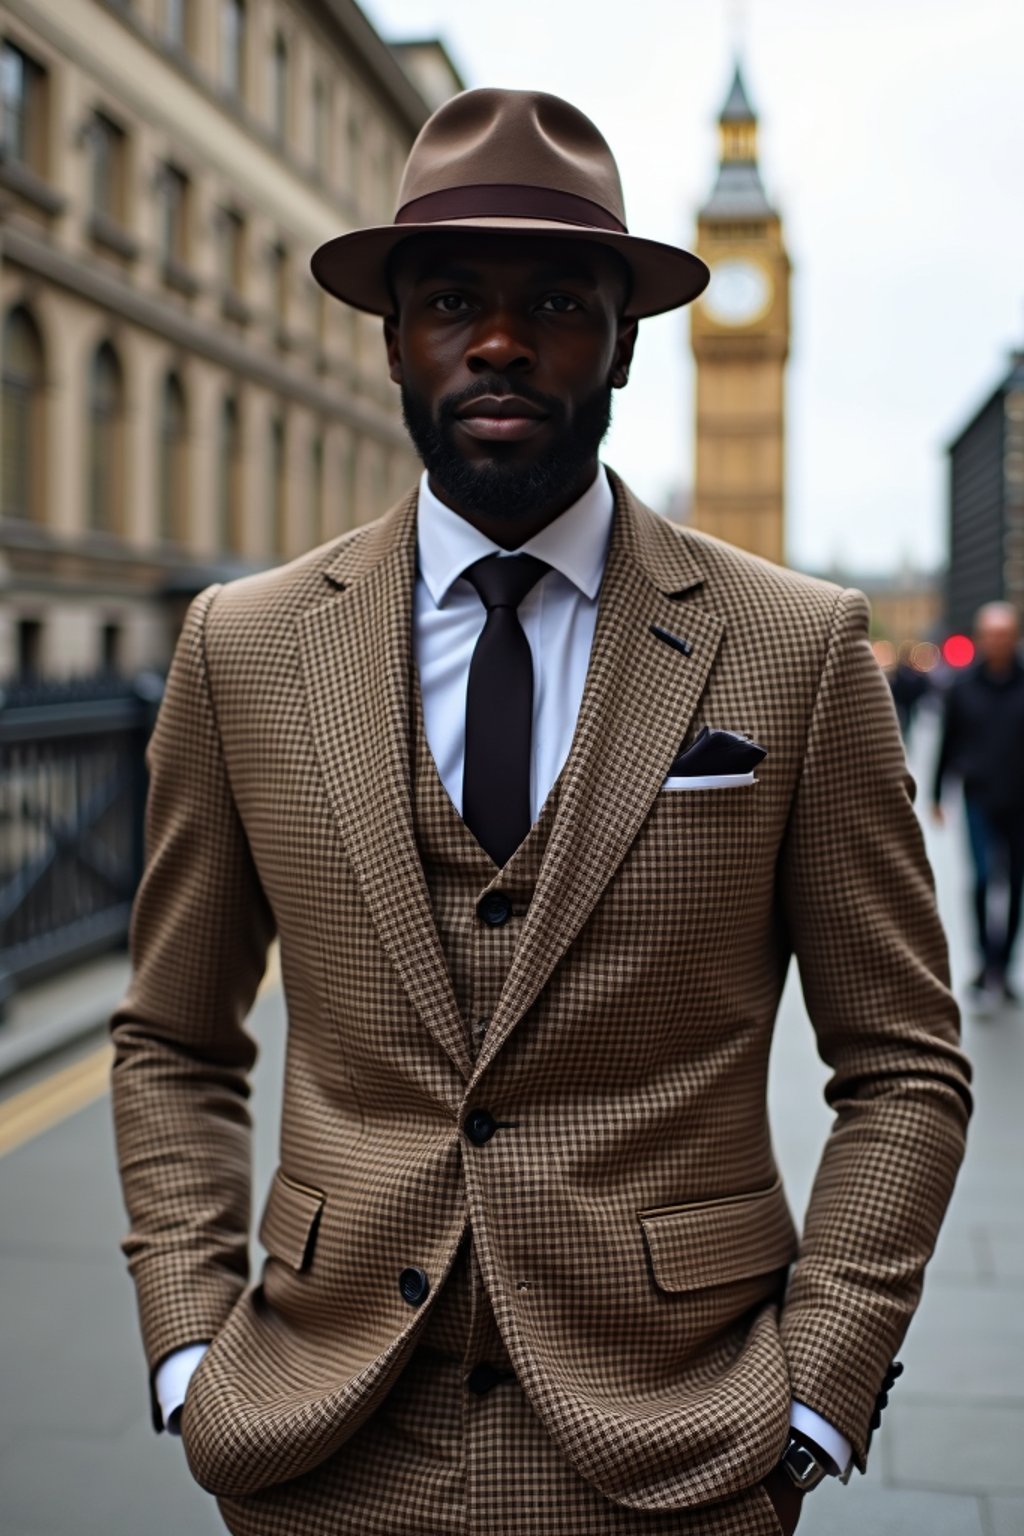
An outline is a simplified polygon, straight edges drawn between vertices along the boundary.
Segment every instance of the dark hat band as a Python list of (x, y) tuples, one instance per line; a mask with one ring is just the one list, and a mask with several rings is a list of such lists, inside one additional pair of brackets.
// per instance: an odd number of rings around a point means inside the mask
[(507, 217), (541, 219), (627, 234), (626, 226), (602, 206), (588, 199), (554, 189), (516, 184), (479, 184), (444, 189), (415, 198), (399, 209), (395, 216), (394, 224), (427, 223), (484, 217)]

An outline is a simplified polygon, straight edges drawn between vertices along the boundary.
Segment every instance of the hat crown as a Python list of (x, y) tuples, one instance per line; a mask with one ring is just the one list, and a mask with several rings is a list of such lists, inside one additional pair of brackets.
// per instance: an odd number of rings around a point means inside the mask
[(425, 123), (411, 149), (398, 195), (398, 210), (420, 198), (461, 188), (500, 185), (539, 188), (582, 198), (608, 211), (621, 226), (625, 226), (624, 200), (617, 166), (606, 140), (588, 117), (568, 102), (547, 93), (483, 88), (460, 93), (442, 105)]

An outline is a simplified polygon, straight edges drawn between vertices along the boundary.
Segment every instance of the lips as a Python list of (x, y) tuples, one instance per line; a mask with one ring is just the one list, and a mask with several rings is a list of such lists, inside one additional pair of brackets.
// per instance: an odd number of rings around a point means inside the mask
[(491, 441), (519, 441), (534, 435), (548, 419), (546, 414), (535, 404), (518, 396), (485, 396), (472, 401), (458, 411), (456, 418), (463, 430), (475, 438)]

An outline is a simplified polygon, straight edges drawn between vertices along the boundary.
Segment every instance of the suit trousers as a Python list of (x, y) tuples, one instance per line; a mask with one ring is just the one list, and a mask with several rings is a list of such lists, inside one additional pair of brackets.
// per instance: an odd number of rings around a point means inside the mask
[(780, 1525), (762, 1484), (717, 1505), (651, 1514), (614, 1504), (579, 1475), (541, 1423), (511, 1370), (468, 1239), (422, 1338), (386, 1399), (334, 1456), (308, 1474), (243, 1499), (219, 1499), (221, 1514), (232, 1536), (308, 1536), (310, 1530), (340, 1536), (469, 1536), (483, 1531), (503, 1536), (779, 1536)]

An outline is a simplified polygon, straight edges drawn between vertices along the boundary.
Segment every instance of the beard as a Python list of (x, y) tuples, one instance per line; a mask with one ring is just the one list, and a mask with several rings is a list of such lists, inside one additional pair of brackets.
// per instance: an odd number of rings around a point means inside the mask
[[(480, 380), (465, 390), (442, 397), (435, 420), (427, 401), (403, 384), (401, 390), (403, 417), (412, 441), (431, 478), (441, 487), (451, 504), (464, 512), (512, 521), (577, 494), (582, 476), (595, 457), (611, 422), (612, 388), (605, 383), (580, 405), (567, 425), (565, 406), (518, 381), (510, 391), (507, 379)], [(500, 453), (489, 463), (470, 462), (459, 452), (455, 436), (456, 412), (473, 400), (490, 395), (498, 397), (512, 393), (540, 407), (560, 434), (551, 449), (530, 463), (502, 462)]]

